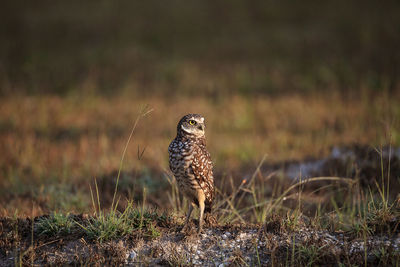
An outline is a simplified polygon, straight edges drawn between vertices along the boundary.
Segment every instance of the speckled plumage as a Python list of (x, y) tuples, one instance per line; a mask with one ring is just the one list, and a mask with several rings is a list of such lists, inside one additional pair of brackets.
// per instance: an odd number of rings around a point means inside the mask
[(197, 205), (200, 209), (199, 231), (201, 231), (203, 212), (211, 212), (212, 204), (215, 193), (211, 158), (209, 153), (206, 148), (206, 142), (204, 132), (205, 126), (203, 117), (198, 114), (188, 114), (179, 121), (177, 128), (177, 136), (171, 143), (168, 148), (169, 154), (169, 160), (170, 168), (174, 175), (178, 183), (180, 191), (192, 202), (192, 206), (190, 207), (186, 223), (189, 220), (193, 205)]

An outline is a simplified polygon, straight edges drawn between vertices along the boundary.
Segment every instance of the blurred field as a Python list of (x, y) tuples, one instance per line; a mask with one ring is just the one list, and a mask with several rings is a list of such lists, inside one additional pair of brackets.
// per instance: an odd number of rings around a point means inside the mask
[(124, 1), (116, 3), (105, 1), (46, 1), (26, 3), (19, 1), (6, 1), (0, 11), (0, 94), (13, 94), (17, 91), (31, 94), (44, 93), (68, 94), (72, 92), (81, 92), (111, 95), (135, 91), (141, 95), (200, 94), (220, 96), (233, 91), (243, 94), (276, 94), (295, 91), (308, 92), (337, 90), (343, 92), (366, 90), (377, 92), (384, 90), (394, 91), (399, 89), (400, 60), (400, 6), (398, 1), (316, 1), (294, 3), (290, 1), (192, 1), (183, 3), (179, 1)]

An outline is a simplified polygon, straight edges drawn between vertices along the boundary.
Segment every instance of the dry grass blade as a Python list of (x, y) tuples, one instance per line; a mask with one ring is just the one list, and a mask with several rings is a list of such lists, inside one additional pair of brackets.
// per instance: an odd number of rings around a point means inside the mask
[(142, 118), (146, 116), (152, 112), (153, 110), (154, 109), (150, 108), (146, 105), (147, 106), (142, 107), (133, 125), (129, 136), (125, 146), (121, 157), (120, 164), (116, 181), (116, 183), (111, 206), (111, 210), (116, 210), (117, 206), (116, 204), (115, 206), (115, 199), (118, 187), (121, 172), (126, 152), (134, 132), (141, 118)]
[(311, 182), (322, 181), (336, 181), (346, 183), (350, 185), (352, 185), (357, 182), (355, 180), (351, 178), (331, 177), (312, 177), (314, 178), (309, 178), (301, 181), (295, 184), (294, 184), (287, 189), (278, 197), (270, 208), (271, 212), (276, 206), (280, 205), (285, 198), (289, 192), (298, 187), (302, 186)]
[[(217, 204), (215, 207), (215, 209), (223, 208), (223, 205), (228, 204), (228, 206), (232, 206), (228, 203), (233, 203), (236, 197), (247, 187), (249, 187), (259, 171), (261, 167), (265, 161), (267, 155), (265, 154), (262, 159), (259, 163), (256, 169), (253, 173), (250, 179), (246, 181), (247, 180), (243, 180), (239, 187), (237, 188), (235, 192), (218, 203)], [(239, 201), (235, 202), (237, 203), (239, 203), (242, 201), (244, 194), (243, 194), (239, 197)]]

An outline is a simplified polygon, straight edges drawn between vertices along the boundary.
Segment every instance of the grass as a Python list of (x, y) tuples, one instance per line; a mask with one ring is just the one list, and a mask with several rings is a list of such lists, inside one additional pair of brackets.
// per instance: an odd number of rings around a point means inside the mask
[[(301, 180), (293, 184), (271, 193), (273, 197), (265, 199), (263, 183), (272, 177), (263, 178), (260, 169), (264, 160), (262, 160), (251, 177), (240, 185), (229, 195), (224, 195), (219, 192), (214, 213), (220, 223), (244, 222), (250, 220), (265, 224), (279, 231), (290, 232), (294, 233), (311, 225), (319, 229), (329, 228), (333, 231), (345, 230), (363, 239), (365, 243), (368, 237), (381, 233), (390, 236), (396, 233), (400, 216), (394, 202), (389, 202), (389, 194), (382, 194), (381, 188), (385, 186), (376, 183), (375, 195), (372, 189), (366, 190), (357, 185), (357, 180), (335, 177), (318, 177)], [(168, 223), (168, 217), (144, 209), (146, 199), (144, 195), (142, 208), (134, 208), (134, 203), (130, 201), (122, 212), (117, 211), (118, 201), (107, 214), (100, 209), (100, 196), (96, 182), (97, 209), (93, 194), (92, 199), (95, 212), (85, 225), (80, 225), (89, 239), (96, 240), (100, 242), (121, 238), (137, 233), (144, 237), (157, 238), (160, 234), (156, 227), (158, 223), (164, 224)], [(353, 201), (345, 201), (344, 206), (340, 206), (335, 200), (331, 199), (334, 209), (331, 213), (336, 215), (327, 225), (322, 223), (328, 216), (321, 214), (311, 219), (305, 216), (302, 209), (302, 198), (304, 187), (310, 184), (323, 181), (331, 183), (338, 182), (343, 184), (348, 196), (353, 195)], [(297, 245), (293, 239), (292, 254), (287, 260), (299, 259), (305, 265), (313, 265), (326, 255), (324, 247)], [(69, 233), (72, 226), (69, 217), (55, 213), (51, 217), (41, 220), (37, 227), (41, 234), (54, 234)], [(182, 214), (186, 205), (184, 201), (178, 193), (176, 182), (172, 176), (169, 180), (171, 187), (169, 194), (171, 205), (175, 206), (175, 216)], [(285, 200), (296, 200), (296, 207), (290, 208), (284, 204)], [(386, 250), (379, 250), (376, 254), (385, 260)], [(252, 206), (243, 206), (246, 199), (251, 199)], [(323, 186), (324, 190), (333, 190), (333, 184)], [(234, 256), (235, 261), (242, 258)], [(279, 214), (284, 217), (273, 217)], [(375, 196), (382, 197), (376, 200)], [(343, 191), (343, 186), (338, 188)], [(368, 251), (365, 250), (365, 258)]]
[(109, 213), (100, 212), (90, 218), (86, 226), (81, 225), (89, 239), (95, 240), (102, 242), (114, 239), (125, 238), (135, 233), (147, 238), (157, 238), (160, 234), (156, 227), (156, 223), (165, 222), (166, 218), (164, 215), (160, 216), (155, 212), (134, 208), (132, 203), (129, 203), (123, 212), (113, 211)]
[[(289, 186), (285, 189), (281, 188), (269, 194), (266, 191), (265, 182), (271, 179), (271, 176), (263, 177), (260, 171), (264, 158), (259, 164), (255, 171), (249, 180), (245, 180), (235, 189), (231, 195), (224, 195), (219, 191), (220, 198), (215, 206), (220, 215), (218, 219), (221, 222), (233, 222), (238, 221), (243, 223), (248, 220), (260, 223), (265, 223), (272, 214), (286, 212), (286, 225), (294, 230), (299, 223), (299, 219), (302, 215), (301, 206), (301, 191), (303, 186), (315, 182), (339, 182), (345, 184), (350, 191), (355, 182), (353, 179), (336, 177), (316, 177), (302, 180)], [(286, 200), (292, 199), (297, 195), (297, 206), (293, 209), (286, 208), (282, 203)], [(172, 183), (172, 192), (178, 191), (176, 183)], [(170, 204), (181, 203), (178, 201), (174, 201)], [(249, 198), (250, 196), (251, 201), (244, 201)], [(271, 195), (267, 199), (266, 195)], [(297, 193), (294, 189), (298, 189)], [(326, 185), (324, 188), (327, 189)]]
[(374, 250), (374, 254), (376, 257), (376, 264), (380, 266), (398, 266), (400, 262), (400, 254), (399, 252), (394, 250), (390, 247), (383, 246)]
[(171, 266), (194, 266), (194, 264), (190, 261), (185, 253), (182, 253), (175, 248), (173, 248), (173, 251), (170, 255), (167, 260), (168, 265)]
[[(145, 234), (153, 238), (159, 236), (159, 234), (152, 222), (158, 217), (157, 213), (145, 211), (145, 190), (143, 197), (143, 205), (140, 211), (133, 208), (134, 205), (132, 201), (129, 201), (124, 211), (120, 212), (117, 211), (119, 200), (116, 200), (116, 198), (119, 182), (125, 156), (128, 146), (133, 136), (133, 134), (141, 118), (142, 118), (149, 114), (152, 110), (145, 106), (141, 110), (133, 125), (129, 136), (123, 151), (119, 166), (115, 184), (115, 189), (113, 194), (110, 212), (106, 213), (101, 209), (99, 192), (96, 180), (95, 179), (97, 202), (97, 207), (91, 190), (92, 203), (95, 211), (87, 226), (80, 225), (90, 239), (94, 239), (101, 242), (126, 236), (131, 234), (137, 230), (145, 230)], [(144, 150), (139, 154), (139, 146), (138, 148), (138, 160), (143, 155)]]
[(75, 230), (77, 226), (73, 218), (69, 214), (65, 214), (54, 212), (54, 213), (46, 217), (41, 218), (35, 223), (36, 231), (39, 235), (56, 236), (61, 236), (71, 234)]
[(295, 254), (296, 258), (296, 264), (300, 264), (303, 266), (315, 266), (323, 256), (322, 251), (323, 253), (324, 247), (319, 247), (315, 245), (307, 245), (309, 246), (303, 245), (301, 245), (296, 248), (297, 250)]
[[(335, 219), (330, 222), (334, 226), (330, 229), (348, 231), (352, 232), (359, 237), (367, 237), (378, 234), (384, 234), (390, 237), (398, 231), (398, 220), (400, 215), (398, 207), (396, 207), (396, 199), (389, 196), (390, 186), (390, 177), (389, 174), (380, 180), (378, 176), (375, 180), (375, 187), (363, 188), (357, 184), (350, 191), (353, 197), (346, 196), (340, 207), (334, 198), (331, 199), (334, 209), (331, 213), (335, 215)], [(390, 160), (387, 162), (388, 166), (384, 166), (381, 159), (381, 169), (390, 168)], [(321, 223), (321, 215), (316, 219)], [(382, 160), (382, 153), (380, 150), (379, 152)]]
[(49, 216), (41, 217), (34, 225), (35, 233), (40, 236), (59, 237), (79, 233), (83, 233), (88, 239), (97, 241), (101, 243), (110, 240), (129, 237), (134, 235), (146, 238), (157, 238), (160, 234), (157, 229), (157, 225), (168, 225), (170, 218), (164, 214), (160, 215), (155, 211), (134, 207), (133, 203), (129, 202), (123, 212), (116, 211), (106, 212), (100, 211), (84, 220), (78, 221), (68, 214), (64, 214), (55, 212)]
[[(370, 255), (371, 248), (367, 245), (370, 239), (377, 236), (394, 237), (399, 231), (400, 211), (396, 206), (396, 200), (387, 192), (382, 194), (382, 188), (390, 189), (385, 183), (390, 181), (390, 177), (380, 180), (382, 184), (376, 182), (374, 188), (361, 187), (358, 180), (338, 177), (316, 177), (302, 180), (282, 188), (275, 187), (272, 193), (266, 193), (263, 185), (267, 181), (272, 180), (271, 176), (263, 177), (260, 169), (264, 160), (262, 160), (251, 177), (232, 189), (232, 193), (228, 195), (218, 191), (215, 213), (219, 222), (223, 224), (227, 223), (238, 222), (245, 224), (249, 221), (265, 224), (267, 231), (291, 233), (293, 238), (291, 246), (287, 247), (286, 256), (279, 254), (277, 262), (272, 254), (273, 261), (278, 265), (282, 265), (282, 256), (285, 258), (283, 265), (290, 265), (299, 264), (303, 266), (312, 266), (324, 264), (327, 260), (331, 262), (335, 257), (338, 264), (343, 260), (348, 264), (356, 259), (346, 259), (346, 255), (336, 255), (332, 248), (322, 244), (318, 244), (318, 240), (297, 244), (295, 236), (300, 232), (320, 229), (334, 232), (343, 231), (355, 239), (363, 240), (363, 257), (362, 262), (366, 265), (371, 263), (372, 258), (376, 264), (384, 266), (388, 263), (394, 265), (399, 264), (399, 253), (393, 246), (385, 247), (379, 247), (373, 250), (374, 259)], [(318, 186), (316, 190), (312, 190), (311, 194), (321, 190), (325, 192), (334, 193), (331, 199), (333, 206), (331, 212), (325, 214), (320, 210), (329, 208), (320, 205), (318, 213), (313, 217), (306, 216), (302, 203), (308, 201), (302, 198), (304, 194), (310, 194), (310, 189), (306, 189), (310, 184), (323, 181), (330, 184)], [(176, 184), (172, 179), (171, 184), (171, 195), (177, 198), (170, 198), (172, 205), (180, 205), (174, 209), (178, 210), (186, 206), (178, 198)], [(254, 262), (259, 263), (259, 253), (256, 246)], [(296, 204), (288, 206), (286, 200), (295, 200)], [(242, 257), (233, 257), (233, 262), (243, 261)], [(343, 185), (338, 186), (338, 182)], [(390, 165), (390, 161), (386, 164)]]
[[(136, 231), (143, 231), (142, 236), (148, 236), (152, 238), (158, 237), (159, 233), (155, 227), (153, 222), (161, 221), (165, 223), (167, 219), (163, 214), (160, 218), (156, 212), (150, 212), (145, 210), (145, 194), (143, 197), (143, 205), (141, 209), (134, 208), (133, 202), (129, 201), (123, 212), (117, 211), (119, 201), (116, 198), (121, 171), (128, 146), (132, 138), (134, 132), (141, 118), (148, 114), (153, 110), (143, 107), (134, 123), (126, 144), (123, 151), (116, 179), (114, 192), (111, 205), (110, 211), (107, 213), (102, 210), (100, 204), (100, 196), (96, 180), (95, 179), (97, 207), (92, 190), (91, 195), (94, 211), (94, 215), (87, 220), (86, 225), (72, 220), (70, 216), (56, 213), (47, 218), (40, 219), (37, 225), (39, 235), (59, 235), (71, 233), (74, 226), (78, 225), (82, 228), (89, 239), (96, 240), (101, 242), (128, 236), (132, 234)], [(138, 158), (140, 158), (138, 153)]]

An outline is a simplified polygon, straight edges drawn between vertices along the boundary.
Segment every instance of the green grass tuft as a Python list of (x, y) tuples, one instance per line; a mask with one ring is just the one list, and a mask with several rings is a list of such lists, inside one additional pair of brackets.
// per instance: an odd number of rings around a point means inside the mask
[(320, 260), (324, 255), (323, 252), (324, 247), (319, 247), (315, 245), (311, 245), (307, 246), (303, 245), (299, 245), (296, 252), (296, 257), (301, 264), (301, 265), (306, 266), (315, 266)]
[(76, 227), (76, 224), (72, 218), (69, 214), (65, 214), (54, 212), (54, 213), (47, 217), (43, 217), (38, 220), (35, 225), (36, 229), (36, 232), (40, 235), (55, 236), (60, 235), (64, 235), (72, 233)]
[(116, 211), (112, 211), (109, 213), (99, 212), (90, 218), (86, 226), (81, 225), (89, 239), (100, 241), (101, 242), (120, 238), (137, 233), (145, 237), (153, 238), (157, 237), (161, 234), (157, 229), (157, 224), (167, 224), (169, 219), (166, 215), (158, 215), (158, 212), (135, 208), (132, 202), (129, 202), (126, 208), (123, 212)]

